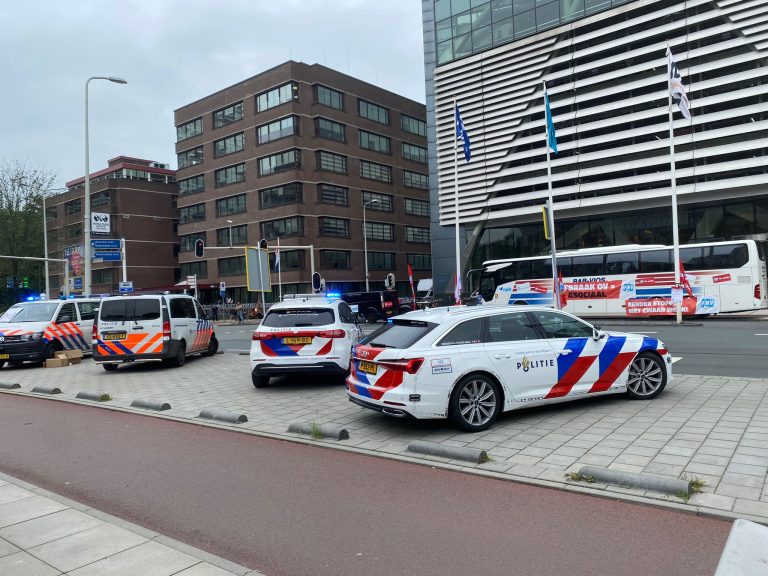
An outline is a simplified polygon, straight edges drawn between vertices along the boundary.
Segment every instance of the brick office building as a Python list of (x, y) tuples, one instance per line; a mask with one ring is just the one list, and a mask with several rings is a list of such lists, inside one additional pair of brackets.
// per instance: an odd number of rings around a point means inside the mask
[[(228, 297), (243, 301), (255, 301), (255, 296), (246, 294), (244, 245), (256, 246), (262, 237), (268, 241), (274, 271), (274, 250), (278, 236), (282, 246), (314, 246), (315, 267), (326, 281), (329, 290), (345, 292), (364, 289), (363, 204), (365, 208), (371, 289), (382, 289), (386, 274), (393, 271), (404, 294), (407, 286), (407, 263), (411, 264), (416, 279), (431, 276), (425, 106), (323, 66), (290, 61), (176, 110), (179, 193), (180, 266), (182, 276), (197, 274), (201, 299), (206, 302), (218, 296), (218, 281), (226, 281)], [(283, 292), (308, 292), (311, 280), (309, 251), (286, 248), (280, 250)], [(204, 259), (195, 258), (194, 247), (196, 239), (203, 238), (206, 246)]]
[[(178, 281), (178, 239), (176, 233), (177, 213), (176, 202), (178, 190), (174, 171), (159, 163), (131, 157), (121, 156), (108, 161), (108, 167), (91, 175), (91, 213), (109, 214), (109, 233), (92, 232), (92, 240), (126, 238), (127, 279), (132, 282), (136, 290), (168, 287)], [(46, 199), (46, 224), (49, 258), (70, 258), (70, 289), (75, 293), (82, 292), (82, 271), (84, 211), (84, 177), (66, 183), (68, 191)], [(92, 286), (94, 294), (117, 292), (119, 283), (122, 279), (122, 262), (97, 260), (92, 263)], [(52, 265), (50, 269), (50, 286), (54, 296), (63, 289), (64, 277), (60, 266)]]

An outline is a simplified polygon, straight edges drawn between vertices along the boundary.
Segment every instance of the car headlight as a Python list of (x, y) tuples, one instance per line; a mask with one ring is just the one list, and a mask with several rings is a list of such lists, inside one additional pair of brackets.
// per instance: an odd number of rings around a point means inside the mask
[(25, 335), (24, 335), (19, 338), (23, 341), (33, 341), (40, 340), (43, 336), (44, 332), (37, 332)]

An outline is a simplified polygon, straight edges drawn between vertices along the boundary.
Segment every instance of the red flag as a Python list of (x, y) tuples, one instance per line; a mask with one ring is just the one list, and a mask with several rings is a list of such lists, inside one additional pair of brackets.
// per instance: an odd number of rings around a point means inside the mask
[(416, 307), (416, 302), (414, 286), (413, 279), (413, 275), (412, 268), (410, 264), (408, 264), (407, 267), (407, 271), (409, 279), (412, 294), (413, 304), (413, 308), (415, 311)]
[(680, 276), (681, 282), (685, 288), (689, 296), (693, 296), (693, 293), (691, 285), (686, 275), (682, 261), (679, 262), (680, 272)]
[(560, 303), (560, 309), (564, 308), (567, 304), (567, 292), (563, 281), (562, 272), (559, 271), (558, 274), (559, 283)]

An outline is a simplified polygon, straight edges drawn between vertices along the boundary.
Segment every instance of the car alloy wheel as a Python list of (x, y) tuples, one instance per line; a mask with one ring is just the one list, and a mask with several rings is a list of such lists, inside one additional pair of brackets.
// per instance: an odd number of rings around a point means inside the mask
[(654, 398), (660, 394), (664, 388), (666, 383), (666, 370), (661, 361), (656, 355), (649, 353), (642, 353), (637, 355), (630, 365), (627, 383), (627, 394), (631, 397), (637, 399), (649, 399)]
[(480, 431), (488, 428), (496, 418), (500, 409), (500, 403), (501, 395), (497, 384), (487, 376), (478, 374), (467, 376), (458, 383), (452, 395), (450, 408), (451, 418), (460, 428), (469, 431)]

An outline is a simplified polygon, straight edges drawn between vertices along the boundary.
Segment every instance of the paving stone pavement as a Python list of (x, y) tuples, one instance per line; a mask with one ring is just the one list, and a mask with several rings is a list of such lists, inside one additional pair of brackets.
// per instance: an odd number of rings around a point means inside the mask
[(61, 497), (10, 476), (0, 474), (0, 575), (8, 576), (264, 576), (259, 573), (204, 552), (76, 502)]
[[(123, 367), (109, 374), (89, 360), (67, 368), (7, 367), (0, 370), (0, 382), (18, 382), (22, 388), (7, 393), (30, 394), (34, 385), (58, 386), (63, 393), (52, 398), (70, 401), (82, 390), (111, 394), (113, 401), (84, 403), (150, 413), (145, 410), (129, 408), (133, 399), (165, 401), (173, 407), (160, 415), (200, 422), (198, 413), (205, 408), (247, 415), (248, 422), (227, 427), (309, 441), (315, 440), (286, 432), (290, 423), (314, 423), (347, 428), (351, 438), (341, 441), (318, 441), (325, 445), (450, 467), (510, 479), (649, 502), (732, 518), (741, 517), (768, 524), (768, 379), (676, 375), (663, 394), (652, 401), (632, 401), (620, 396), (587, 399), (548, 407), (533, 408), (505, 413), (488, 431), (472, 434), (459, 432), (443, 421), (396, 420), (348, 403), (342, 382), (310, 377), (274, 380), (271, 386), (257, 390), (251, 385), (248, 357), (227, 353), (208, 358), (190, 358), (184, 368), (176, 369), (147, 364)], [(623, 471), (704, 481), (703, 490), (686, 501), (676, 496), (567, 479), (566, 474), (579, 470), (584, 465), (595, 465)], [(407, 452), (407, 444), (414, 439), (487, 450), (490, 462), (474, 464)]]

